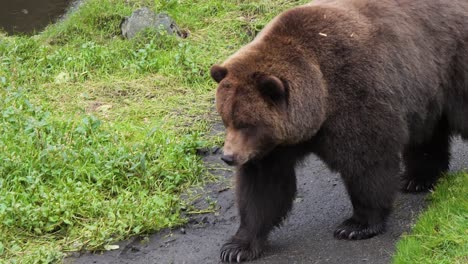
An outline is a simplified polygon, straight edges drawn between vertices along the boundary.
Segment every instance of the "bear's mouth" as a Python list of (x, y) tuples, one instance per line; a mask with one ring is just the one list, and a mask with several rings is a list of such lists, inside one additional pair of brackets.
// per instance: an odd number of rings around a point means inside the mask
[(254, 151), (244, 155), (234, 154), (236, 153), (223, 152), (222, 156), (220, 157), (223, 162), (230, 166), (243, 166), (249, 164), (255, 164), (259, 162), (263, 159), (269, 156), (275, 148), (274, 146), (271, 146), (267, 148), (263, 148), (262, 151)]
[(221, 157), (221, 160), (224, 161), (227, 165), (231, 166), (235, 166), (237, 162), (236, 161), (233, 155), (224, 155), (224, 153)]
[(248, 157), (242, 158), (236, 155), (231, 154), (223, 153), (222, 157), (221, 155), (221, 160), (226, 164), (230, 166), (241, 166), (251, 161), (255, 160), (255, 159)]

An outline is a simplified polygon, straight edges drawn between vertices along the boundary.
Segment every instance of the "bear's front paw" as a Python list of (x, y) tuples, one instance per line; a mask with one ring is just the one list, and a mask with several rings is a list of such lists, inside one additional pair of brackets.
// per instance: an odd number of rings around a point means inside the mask
[(366, 239), (385, 232), (385, 223), (380, 223), (371, 225), (359, 223), (355, 220), (351, 218), (346, 220), (334, 230), (334, 237), (338, 239), (358, 240), (362, 239)]
[(220, 258), (221, 256), (221, 261), (226, 262), (237, 262), (239, 263), (243, 261), (249, 261), (258, 258), (261, 254), (263, 250), (263, 243), (256, 241), (251, 241), (249, 242), (234, 238), (231, 239), (231, 240), (222, 246), (221, 251)]
[(422, 180), (416, 179), (403, 179), (402, 188), (402, 192), (413, 193), (424, 192), (429, 191), (433, 189), (435, 184), (435, 181), (431, 179)]

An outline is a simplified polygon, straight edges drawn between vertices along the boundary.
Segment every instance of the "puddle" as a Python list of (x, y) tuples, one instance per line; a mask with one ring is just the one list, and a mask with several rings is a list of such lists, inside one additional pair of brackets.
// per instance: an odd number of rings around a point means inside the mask
[(55, 21), (63, 15), (74, 0), (0, 0), (0, 28), (9, 34), (32, 34), (41, 30), (51, 23)]

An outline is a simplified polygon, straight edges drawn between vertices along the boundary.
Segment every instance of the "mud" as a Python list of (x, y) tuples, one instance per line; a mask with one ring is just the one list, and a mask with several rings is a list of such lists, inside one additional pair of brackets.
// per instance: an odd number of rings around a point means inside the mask
[[(399, 194), (385, 234), (367, 240), (355, 241), (334, 240), (332, 233), (336, 225), (351, 214), (351, 205), (338, 175), (330, 172), (322, 162), (312, 155), (298, 171), (298, 194), (293, 211), (282, 228), (275, 230), (270, 238), (270, 244), (263, 258), (250, 263), (357, 263), (390, 263), (396, 242), (403, 233), (409, 231), (417, 216), (425, 206), (425, 194)], [(139, 237), (119, 243), (120, 250), (98, 253), (75, 254), (73, 257), (66, 259), (65, 263), (133, 263), (137, 264), (150, 263), (164, 264), (169, 263), (183, 264), (196, 263), (219, 263), (219, 249), (226, 239), (237, 230), (238, 220), (231, 181), (232, 171), (219, 162), (219, 151), (206, 151), (207, 156), (205, 160), (209, 166), (221, 166), (214, 173), (222, 176), (222, 180), (218, 183), (207, 186), (204, 191), (204, 196), (217, 201), (218, 210), (213, 214), (200, 215), (193, 217), (185, 227), (172, 230), (166, 230), (145, 238)], [(451, 171), (468, 170), (468, 144), (455, 139), (452, 149)], [(194, 204), (202, 208), (206, 207), (205, 199), (201, 199)]]

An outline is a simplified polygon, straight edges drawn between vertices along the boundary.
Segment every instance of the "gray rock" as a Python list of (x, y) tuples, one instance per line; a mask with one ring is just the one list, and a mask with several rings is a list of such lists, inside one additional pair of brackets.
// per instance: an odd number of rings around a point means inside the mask
[(125, 38), (130, 39), (137, 35), (140, 32), (146, 29), (151, 28), (161, 30), (165, 30), (168, 34), (173, 35), (182, 36), (182, 34), (175, 22), (169, 15), (163, 13), (157, 14), (151, 10), (147, 8), (140, 8), (142, 9), (135, 10), (130, 17), (125, 18), (122, 22), (120, 27), (121, 27), (122, 34)]

